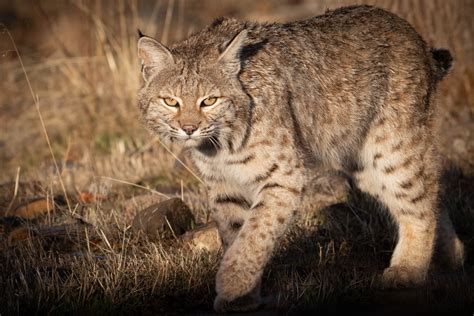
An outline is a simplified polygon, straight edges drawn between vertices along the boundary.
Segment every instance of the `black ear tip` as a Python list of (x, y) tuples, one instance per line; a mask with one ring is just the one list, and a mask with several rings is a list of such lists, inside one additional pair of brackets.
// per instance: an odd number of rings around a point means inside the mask
[(141, 31), (140, 29), (137, 29), (139, 37), (140, 38), (145, 37), (145, 36)]

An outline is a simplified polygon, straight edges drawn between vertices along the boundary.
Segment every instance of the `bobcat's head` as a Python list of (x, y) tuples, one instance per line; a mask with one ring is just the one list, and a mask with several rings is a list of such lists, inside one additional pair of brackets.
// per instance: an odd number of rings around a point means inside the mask
[(214, 150), (225, 147), (239, 146), (238, 142), (243, 139), (247, 124), (249, 99), (242, 87), (238, 78), (241, 67), (240, 53), (248, 34), (245, 29), (222, 43), (217, 43), (215, 39), (209, 38), (208, 42), (203, 41), (202, 37), (192, 37), (171, 48), (166, 47), (151, 37), (143, 36), (138, 40), (138, 55), (142, 63), (142, 73), (145, 83), (139, 94), (139, 104), (143, 120), (147, 127), (164, 139), (181, 143), (188, 147), (194, 147)]

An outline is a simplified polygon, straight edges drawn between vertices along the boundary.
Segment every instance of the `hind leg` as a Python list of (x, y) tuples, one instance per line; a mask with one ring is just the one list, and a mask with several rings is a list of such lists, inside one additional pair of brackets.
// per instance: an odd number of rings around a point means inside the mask
[(462, 269), (464, 261), (464, 247), (462, 243), (457, 236), (455, 232), (454, 228), (447, 212), (442, 212), (439, 217), (438, 223), (436, 247), (440, 258), (439, 263), (441, 263), (443, 268), (453, 270), (457, 270)]
[(403, 127), (398, 127), (397, 134), (393, 133), (389, 134), (383, 126), (383, 120), (379, 120), (368, 135), (361, 154), (361, 160), (363, 169), (354, 175), (360, 189), (374, 196), (386, 205), (392, 217), (398, 226), (398, 242), (391, 258), (390, 267), (385, 270), (382, 277), (382, 284), (386, 287), (409, 287), (422, 285), (426, 278), (432, 256), (436, 233), (437, 219), (438, 165), (436, 155), (428, 134), (422, 128), (418, 132), (411, 130), (403, 131)]
[(421, 220), (413, 216), (402, 215), (398, 217), (397, 221), (399, 226), (399, 238), (398, 243), (393, 253), (389, 268), (385, 269), (382, 278), (382, 285), (385, 287), (414, 287), (422, 285), (425, 281), (430, 264), (435, 236), (434, 219)]

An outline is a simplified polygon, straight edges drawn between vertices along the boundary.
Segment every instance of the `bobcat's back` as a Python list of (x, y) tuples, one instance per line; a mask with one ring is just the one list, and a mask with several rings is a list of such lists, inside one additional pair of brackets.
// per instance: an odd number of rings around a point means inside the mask
[[(257, 103), (252, 122), (278, 120), (267, 125), (279, 126), (278, 116), (292, 124), (290, 128), (299, 130), (297, 137), (302, 149), (310, 151), (312, 156), (316, 155), (318, 160), (342, 163), (359, 149), (370, 124), (384, 108), (389, 99), (415, 97), (420, 101), (404, 105), (405, 109), (399, 110), (412, 112), (413, 116), (427, 118), (431, 112), (431, 108), (421, 106), (423, 98), (427, 100), (426, 90), (432, 91), (437, 78), (450, 66), (440, 62), (442, 53), (435, 53), (436, 61), (424, 41), (406, 21), (384, 10), (367, 6), (359, 6), (340, 9), (308, 20), (283, 24), (254, 24), (231, 19), (219, 19), (205, 31), (196, 35), (196, 39), (189, 42), (212, 38), (217, 43), (230, 34), (235, 34), (245, 28), (248, 32), (246, 45), (242, 51), (242, 68), (240, 79), (244, 89)], [(275, 96), (285, 94), (285, 98), (274, 102)]]

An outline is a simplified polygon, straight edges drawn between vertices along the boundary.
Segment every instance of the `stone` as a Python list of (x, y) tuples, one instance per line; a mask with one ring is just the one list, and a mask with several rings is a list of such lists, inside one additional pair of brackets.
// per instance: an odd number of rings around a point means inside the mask
[(222, 245), (221, 239), (218, 232), (217, 226), (215, 222), (210, 222), (200, 226), (184, 234), (181, 239), (194, 251), (201, 251), (205, 250), (210, 252), (214, 252), (219, 250)]
[(180, 198), (172, 198), (148, 207), (138, 213), (135, 217), (132, 223), (132, 230), (137, 234), (141, 234), (147, 236), (151, 241), (155, 241), (180, 236), (190, 229), (195, 221), (194, 217), (189, 208)]
[(126, 200), (121, 203), (122, 211), (122, 215), (127, 223), (131, 224), (133, 220), (137, 213), (144, 209), (157, 204), (165, 200), (170, 199), (164, 195), (154, 194), (143, 194), (141, 195), (134, 196)]

